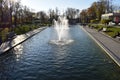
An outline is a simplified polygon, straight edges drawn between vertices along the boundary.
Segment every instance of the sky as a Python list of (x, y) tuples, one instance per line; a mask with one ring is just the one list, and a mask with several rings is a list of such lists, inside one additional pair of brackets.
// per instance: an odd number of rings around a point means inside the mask
[(21, 0), (22, 5), (25, 5), (32, 9), (36, 12), (41, 11), (48, 11), (50, 9), (55, 9), (56, 7), (61, 11), (67, 10), (65, 9), (67, 8), (75, 8), (80, 10), (85, 9), (86, 9), (91, 6), (92, 3), (96, 1), (99, 1), (97, 0)]
[(90, 7), (90, 6), (94, 1), (98, 1), (96, 0), (21, 0), (22, 5), (25, 5), (29, 7), (30, 8), (32, 8), (35, 12), (42, 11), (48, 11), (50, 9), (55, 9), (56, 7), (60, 10), (63, 11), (67, 9), (65, 8), (74, 8), (82, 10), (83, 9), (88, 9), (86, 8)]

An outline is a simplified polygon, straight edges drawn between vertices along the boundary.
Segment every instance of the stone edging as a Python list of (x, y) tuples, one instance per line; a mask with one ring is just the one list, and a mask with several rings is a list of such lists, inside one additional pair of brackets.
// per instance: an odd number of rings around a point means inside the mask
[[(119, 57), (118, 59), (116, 55), (114, 55), (114, 53), (107, 48), (107, 47), (94, 37), (88, 32), (83, 28), (81, 29), (88, 34), (100, 47), (107, 53), (118, 66), (120, 66), (119, 59)], [(80, 28), (81, 28), (81, 27), (80, 26)]]
[(47, 27), (43, 27), (36, 29), (25, 34), (15, 36), (15, 38), (13, 40), (2, 43), (0, 47), (0, 55), (1, 55), (6, 52), (18, 45), (25, 41), (36, 34), (45, 29)]

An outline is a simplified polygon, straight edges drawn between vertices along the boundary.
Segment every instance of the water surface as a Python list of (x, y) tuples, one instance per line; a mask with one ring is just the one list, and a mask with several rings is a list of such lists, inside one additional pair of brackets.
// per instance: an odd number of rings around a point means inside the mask
[(60, 46), (48, 43), (55, 34), (52, 28), (48, 28), (36, 35), (31, 38), (23, 43), (15, 47), (15, 48), (8, 52), (4, 55), (0, 56), (0, 80), (120, 80), (120, 69), (106, 54), (89, 36), (76, 25), (77, 26), (72, 26), (70, 29), (70, 33), (71, 37), (74, 41), (73, 43), (66, 45)]

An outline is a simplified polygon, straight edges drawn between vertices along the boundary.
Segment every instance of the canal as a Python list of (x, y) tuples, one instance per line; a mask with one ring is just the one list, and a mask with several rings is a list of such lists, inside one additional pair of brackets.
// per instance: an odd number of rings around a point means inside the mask
[(65, 45), (60, 45), (50, 44), (49, 42), (54, 35), (55, 34), (52, 28), (48, 28), (39, 33), (16, 47), (5, 54), (0, 56), (0, 80), (120, 80), (120, 69), (106, 53), (89, 37), (78, 25), (75, 25), (70, 27), (70, 33), (71, 37), (74, 41), (73, 43)]

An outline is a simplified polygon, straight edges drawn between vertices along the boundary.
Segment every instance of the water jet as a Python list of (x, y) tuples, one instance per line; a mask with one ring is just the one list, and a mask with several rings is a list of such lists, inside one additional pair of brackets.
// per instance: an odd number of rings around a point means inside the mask
[(58, 19), (58, 20), (53, 19), (55, 20), (53, 20), (54, 26), (53, 30), (54, 29), (56, 31), (57, 37), (55, 40), (50, 40), (50, 43), (58, 45), (65, 45), (73, 42), (73, 41), (70, 37), (69, 31), (70, 27), (69, 29), (68, 19), (65, 19), (67, 18), (63, 16), (59, 16)]

